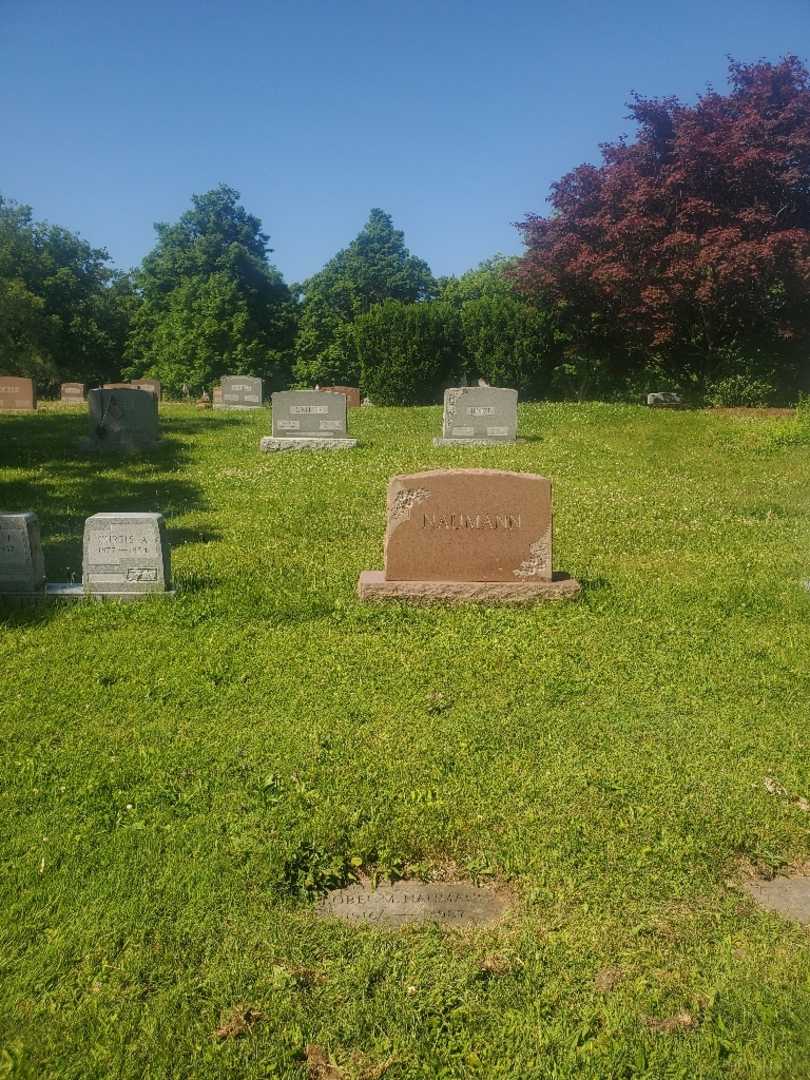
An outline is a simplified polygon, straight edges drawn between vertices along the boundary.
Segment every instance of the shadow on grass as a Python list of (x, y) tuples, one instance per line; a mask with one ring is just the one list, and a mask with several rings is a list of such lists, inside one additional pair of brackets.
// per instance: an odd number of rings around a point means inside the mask
[[(161, 425), (163, 438), (154, 450), (134, 455), (108, 454), (83, 454), (78, 447), (88, 428), (87, 414), (47, 413), (0, 419), (0, 509), (8, 511), (33, 510), (39, 519), (49, 581), (80, 579), (84, 520), (98, 512), (160, 512), (168, 519), (171, 544), (203, 543), (218, 537), (204, 528), (171, 529), (171, 518), (190, 511), (207, 509), (201, 490), (182, 475), (190, 459), (190, 447), (175, 436), (192, 435), (205, 428), (207, 421), (195, 417), (174, 419)], [(21, 470), (21, 476), (8, 475), (10, 469)]]

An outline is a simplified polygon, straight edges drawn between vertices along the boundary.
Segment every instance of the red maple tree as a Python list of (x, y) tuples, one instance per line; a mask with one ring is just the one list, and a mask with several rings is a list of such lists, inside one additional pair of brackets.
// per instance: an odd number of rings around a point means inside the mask
[(576, 348), (613, 378), (654, 366), (685, 384), (744, 371), (796, 386), (810, 351), (810, 74), (795, 56), (776, 63), (730, 63), (728, 95), (709, 90), (691, 107), (674, 98), (646, 99), (635, 94), (629, 109), (639, 128), (635, 140), (602, 145), (602, 165), (582, 164), (552, 186), (550, 217), (529, 215), (518, 225), (527, 248), (514, 273), (521, 288), (539, 301), (552, 305)]

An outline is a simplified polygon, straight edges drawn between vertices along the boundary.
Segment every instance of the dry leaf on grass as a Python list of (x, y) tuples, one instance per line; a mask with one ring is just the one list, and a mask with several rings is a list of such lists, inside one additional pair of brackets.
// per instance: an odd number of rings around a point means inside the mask
[(249, 1033), (262, 1016), (261, 1012), (249, 1005), (239, 1004), (231, 1009), (227, 1016), (223, 1018), (220, 1026), (215, 1033), (215, 1037), (222, 1040), (230, 1038), (238, 1038)]
[(622, 971), (617, 967), (606, 967), (598, 972), (594, 979), (594, 986), (596, 990), (602, 993), (606, 993), (612, 990), (622, 978)]
[(512, 964), (506, 957), (497, 954), (493, 954), (484, 958), (480, 965), (480, 969), (481, 973), (487, 976), (504, 976), (509, 974), (512, 970)]
[(763, 780), (763, 786), (768, 793), (781, 798), (789, 799), (791, 803), (803, 812), (810, 812), (810, 801), (801, 796), (791, 796), (787, 789), (778, 781), (772, 777), (765, 777)]
[(308, 1080), (343, 1080), (344, 1074), (339, 1068), (331, 1063), (322, 1048), (315, 1044), (308, 1044), (305, 1049), (305, 1054)]
[(687, 1031), (697, 1027), (698, 1021), (690, 1012), (682, 1011), (673, 1016), (666, 1018), (646, 1018), (645, 1023), (648, 1028), (652, 1031), (659, 1034), (672, 1034), (681, 1031)]

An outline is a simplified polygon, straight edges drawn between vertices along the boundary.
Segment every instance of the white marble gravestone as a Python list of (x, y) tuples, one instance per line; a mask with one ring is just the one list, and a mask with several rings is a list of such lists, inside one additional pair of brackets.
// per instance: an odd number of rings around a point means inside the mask
[(347, 400), (345, 394), (319, 391), (285, 391), (272, 394), (272, 435), (261, 439), (260, 449), (266, 453), (287, 450), (334, 450), (349, 449), (358, 445), (356, 440), (347, 436)]
[(477, 446), (516, 442), (518, 394), (516, 390), (484, 386), (448, 388), (444, 396), (443, 431), (441, 436), (433, 439), (434, 446), (472, 445)]
[(101, 513), (88, 518), (85, 523), (83, 549), (83, 594), (100, 599), (133, 599), (152, 594), (163, 594), (171, 591), (170, 553), (163, 516), (158, 513)]
[(255, 409), (263, 406), (263, 384), (260, 378), (249, 376), (222, 376), (221, 381), (221, 402), (214, 396), (214, 408), (233, 409)]
[(46, 581), (44, 562), (41, 546), (37, 516), (31, 512), (14, 513), (0, 513), (0, 597), (31, 599), (44, 598)]

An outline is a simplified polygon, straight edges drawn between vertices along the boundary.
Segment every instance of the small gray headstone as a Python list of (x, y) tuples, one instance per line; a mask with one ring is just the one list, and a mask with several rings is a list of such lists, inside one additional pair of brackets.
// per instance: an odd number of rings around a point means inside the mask
[(647, 405), (651, 407), (666, 408), (678, 408), (683, 407), (683, 400), (677, 393), (669, 392), (656, 392), (647, 394)]
[(347, 922), (382, 925), (395, 927), (408, 923), (436, 922), (454, 926), (485, 925), (494, 923), (503, 917), (509, 907), (507, 896), (501, 891), (468, 883), (427, 883), (411, 880), (405, 880), (371, 889), (362, 884), (355, 884), (331, 893), (316, 904), (316, 915), (340, 919)]
[(356, 445), (356, 440), (349, 438), (347, 432), (347, 399), (343, 393), (314, 390), (310, 391), (285, 391), (272, 394), (272, 436), (261, 439), (261, 449), (266, 452), (290, 449), (348, 449)]
[(450, 388), (444, 392), (443, 436), (433, 440), (436, 446), (465, 445), (484, 445), (516, 442), (518, 394), (516, 390), (484, 386)]
[(159, 439), (158, 403), (156, 395), (150, 391), (128, 387), (117, 389), (95, 389), (88, 392), (88, 402), (90, 417), (90, 437), (83, 444), (85, 449), (103, 452), (131, 452), (152, 448)]
[(83, 404), (85, 400), (85, 383), (69, 382), (61, 384), (60, 391), (60, 400), (63, 403), (76, 404)]
[(214, 408), (247, 409), (260, 408), (263, 404), (263, 384), (260, 378), (249, 376), (223, 376), (221, 380), (221, 403), (214, 397)]
[(0, 596), (29, 597), (44, 596), (46, 580), (37, 516), (31, 512), (0, 513)]
[(124, 599), (130, 599), (152, 593), (164, 593), (171, 589), (170, 554), (164, 519), (160, 513), (99, 513), (85, 521), (83, 552), (83, 590), (86, 595)]
[(751, 881), (744, 884), (745, 889), (761, 907), (790, 919), (806, 924), (810, 924), (810, 876), (792, 877), (777, 877), (769, 881)]

